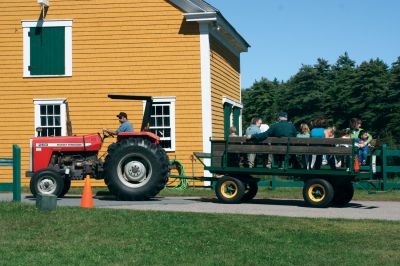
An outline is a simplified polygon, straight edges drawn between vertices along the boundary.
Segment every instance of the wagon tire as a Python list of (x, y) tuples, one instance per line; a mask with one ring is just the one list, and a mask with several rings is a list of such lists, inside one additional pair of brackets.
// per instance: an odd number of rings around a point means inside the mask
[(245, 186), (243, 182), (239, 179), (234, 177), (224, 176), (218, 180), (216, 185), (215, 188), (216, 195), (219, 200), (224, 203), (239, 203), (242, 199), (245, 193)]
[(346, 182), (339, 185), (335, 185), (334, 188), (334, 196), (332, 202), (333, 205), (341, 207), (347, 205), (352, 199), (354, 195), (354, 188), (351, 182)]
[(146, 139), (140, 138), (129, 138), (114, 144), (114, 148), (110, 150), (105, 162), (105, 181), (111, 193), (115, 195), (121, 200), (145, 200), (155, 196), (164, 188), (168, 178), (168, 157), (160, 145), (155, 144)]
[(58, 197), (61, 195), (64, 187), (64, 178), (57, 172), (51, 169), (43, 169), (35, 173), (30, 181), (30, 191), (35, 198), (39, 194), (50, 195), (54, 195)]
[(305, 181), (303, 189), (303, 197), (307, 205), (313, 207), (317, 207), (321, 208), (328, 207), (332, 201), (334, 196), (334, 190), (332, 185), (328, 180), (322, 179), (316, 178), (318, 179), (312, 179)]
[(245, 193), (242, 198), (242, 201), (245, 202), (251, 201), (256, 195), (258, 191), (258, 186), (257, 181), (252, 180), (244, 183), (245, 187)]

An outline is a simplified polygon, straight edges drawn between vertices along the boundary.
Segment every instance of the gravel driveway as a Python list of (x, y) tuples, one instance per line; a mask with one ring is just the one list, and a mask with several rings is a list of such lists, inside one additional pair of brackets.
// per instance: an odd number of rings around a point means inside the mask
[[(322, 218), (364, 219), (393, 220), (400, 221), (400, 202), (384, 201), (354, 201), (345, 207), (332, 207), (321, 209), (306, 207), (302, 200), (282, 199), (255, 199), (248, 203), (236, 204), (225, 204), (219, 203), (215, 198), (187, 197), (173, 197), (157, 198), (147, 201), (138, 201), (134, 202), (128, 201), (119, 201), (109, 195), (95, 196), (94, 202), (95, 208), (107, 208), (137, 210), (166, 211), (209, 213), (225, 213), (255, 215), (265, 215), (295, 217)], [(80, 196), (67, 195), (66, 197), (58, 200), (58, 206), (79, 206), (80, 202)], [(7, 193), (2, 193), (0, 196), (0, 201), (11, 201), (12, 195)], [(23, 194), (23, 202), (34, 204), (36, 200), (30, 196)]]

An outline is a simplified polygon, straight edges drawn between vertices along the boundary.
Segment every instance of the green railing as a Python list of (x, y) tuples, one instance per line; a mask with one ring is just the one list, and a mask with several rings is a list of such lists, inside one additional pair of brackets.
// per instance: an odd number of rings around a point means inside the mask
[(12, 166), (13, 168), (13, 182), (9, 183), (0, 183), (0, 191), (12, 191), (13, 193), (13, 201), (17, 201), (20, 202), (21, 200), (21, 151), (19, 146), (15, 144), (13, 146), (13, 158), (0, 158), (0, 167), (3, 166)]

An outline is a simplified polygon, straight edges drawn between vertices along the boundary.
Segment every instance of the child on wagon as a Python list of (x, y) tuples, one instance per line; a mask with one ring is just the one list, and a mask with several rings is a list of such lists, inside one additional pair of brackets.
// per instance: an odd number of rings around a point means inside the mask
[(368, 145), (369, 135), (367, 131), (365, 130), (361, 130), (357, 138), (355, 138), (355, 142), (358, 147), (358, 156), (361, 163), (361, 165), (366, 165), (366, 163), (368, 152)]

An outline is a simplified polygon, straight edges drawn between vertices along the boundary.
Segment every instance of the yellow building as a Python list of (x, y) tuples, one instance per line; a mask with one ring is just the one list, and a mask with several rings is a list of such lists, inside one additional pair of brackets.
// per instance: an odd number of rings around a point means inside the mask
[[(118, 122), (115, 116), (121, 111), (126, 112), (136, 131), (140, 129), (144, 104), (139, 102), (110, 100), (108, 94), (147, 95), (156, 97), (152, 115), (152, 128), (160, 134), (163, 145), (171, 159), (177, 159), (184, 163), (187, 172), (191, 172), (191, 153), (196, 152), (210, 152), (209, 137), (224, 137), (224, 119), (240, 128), (241, 97), (240, 92), (240, 54), (248, 49), (249, 45), (229, 23), (217, 9), (201, 0), (90, 0), (82, 1), (50, 0), (49, 7), (40, 7), (37, 0), (9, 0), (0, 2), (0, 157), (10, 157), (12, 143), (20, 145), (22, 152), (22, 173), (30, 168), (29, 139), (37, 135), (36, 128), (41, 127), (44, 135), (67, 135), (67, 121), (71, 120), (74, 136), (98, 132), (103, 128), (118, 128)], [(10, 181), (10, 170), (0, 172), (0, 182)], [(203, 175), (202, 164), (195, 162), (195, 175)], [(23, 178), (23, 184), (27, 184), (30, 180)]]

